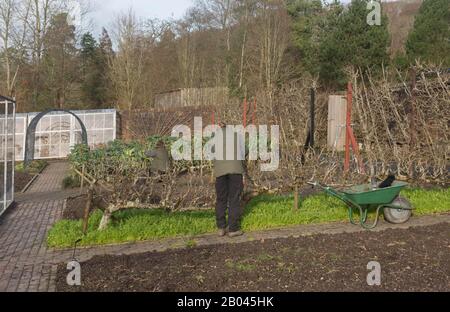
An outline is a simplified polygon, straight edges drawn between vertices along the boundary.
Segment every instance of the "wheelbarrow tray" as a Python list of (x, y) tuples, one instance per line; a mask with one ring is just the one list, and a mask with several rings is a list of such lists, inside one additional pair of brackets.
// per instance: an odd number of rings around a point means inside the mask
[(405, 188), (409, 183), (395, 181), (391, 187), (373, 190), (371, 185), (358, 185), (342, 191), (343, 197), (360, 206), (375, 205), (391, 204), (399, 195), (403, 188)]

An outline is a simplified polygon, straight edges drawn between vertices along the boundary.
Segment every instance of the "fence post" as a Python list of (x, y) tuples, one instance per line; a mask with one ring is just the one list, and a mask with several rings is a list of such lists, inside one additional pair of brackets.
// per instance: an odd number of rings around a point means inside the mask
[(345, 172), (348, 172), (350, 168), (350, 138), (351, 132), (350, 134), (351, 124), (352, 101), (353, 95), (352, 85), (349, 81), (347, 88), (347, 112), (346, 123), (346, 127), (345, 154), (345, 161), (344, 168)]
[[(416, 123), (417, 115), (415, 101), (416, 96), (417, 74), (416, 70), (414, 68), (410, 71), (411, 87), (410, 85), (411, 91), (411, 96), (409, 104), (411, 109), (409, 116), (410, 126), (410, 138), (409, 147), (412, 151), (416, 148), (417, 142), (417, 127)], [(411, 177), (414, 176), (414, 168), (413, 163), (411, 163), (409, 169), (408, 173)]]
[(88, 190), (87, 202), (86, 202), (83, 219), (83, 234), (86, 235), (87, 233), (89, 217), (89, 214), (91, 207), (93, 199), (93, 186), (91, 186)]
[(299, 189), (298, 185), (295, 185), (294, 196), (294, 209), (296, 212), (299, 208)]
[(365, 170), (364, 165), (354, 133), (352, 126), (353, 89), (352, 83), (350, 82), (348, 83), (347, 100), (347, 110), (346, 133), (345, 159), (344, 169), (347, 173), (350, 169), (350, 144), (356, 157), (359, 167), (360, 173), (365, 174)]
[(80, 184), (81, 194), (83, 191), (84, 186), (85, 170), (85, 165), (82, 166), (82, 170), (81, 174), (82, 172), (81, 181), (81, 186)]
[(257, 101), (255, 96), (253, 104), (252, 124), (256, 126), (257, 125), (256, 123), (257, 105)]
[(309, 146), (310, 148), (314, 148), (315, 142), (315, 108), (316, 96), (315, 89), (313, 88), (311, 88), (311, 94), (310, 113), (310, 123), (311, 121), (310, 128), (310, 142)]
[(244, 129), (247, 125), (247, 110), (248, 112), (247, 98), (244, 99), (244, 104), (243, 119), (243, 123)]

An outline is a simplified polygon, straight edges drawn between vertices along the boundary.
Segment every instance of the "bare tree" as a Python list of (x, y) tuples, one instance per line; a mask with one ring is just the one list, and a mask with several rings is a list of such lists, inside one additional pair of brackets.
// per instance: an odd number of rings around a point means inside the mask
[(14, 0), (2, 0), (0, 3), (0, 38), (3, 44), (2, 51), (2, 56), (3, 56), (6, 74), (6, 91), (9, 96), (13, 95), (12, 94), (12, 90), (15, 78), (15, 74), (12, 73), (12, 68), (10, 50), (10, 43), (12, 38), (13, 18), (13, 12), (15, 9), (16, 4)]
[(1, 53), (5, 72), (6, 80), (5, 93), (10, 96), (14, 96), (14, 90), (16, 85), (20, 67), (19, 62), (23, 60), (26, 52), (25, 42), (27, 30), (27, 22), (30, 11), (30, 1), (10, 0), (0, 0), (0, 27)]
[(239, 85), (238, 83), (239, 88), (243, 88), (243, 78), (244, 64), (246, 53), (246, 49), (248, 33), (249, 23), (249, 13), (250, 15), (249, 1), (245, 0), (243, 2), (244, 12), (243, 17), (241, 22), (243, 29), (244, 27), (241, 46), (240, 60), (239, 65)]
[(136, 99), (144, 69), (143, 66), (144, 61), (145, 45), (142, 31), (142, 27), (131, 8), (128, 12), (117, 17), (115, 24), (115, 28), (113, 33), (116, 41), (118, 49), (116, 55), (109, 61), (111, 79), (115, 88), (117, 98), (119, 102), (117, 107), (132, 110), (136, 103)]
[[(217, 12), (218, 18), (219, 23), (220, 21), (221, 29), (225, 33), (226, 39), (225, 38), (227, 52), (226, 59), (230, 59), (231, 49), (231, 37), (232, 27), (235, 21), (233, 19), (233, 10), (236, 6), (236, 2), (233, 0), (210, 0), (210, 11)], [(231, 66), (230, 61), (226, 60), (225, 69), (226, 81), (226, 85), (229, 85), (230, 74), (230, 70)]]
[[(255, 45), (259, 55), (259, 61), (255, 65), (259, 67), (259, 76), (260, 86), (269, 94), (270, 103), (273, 103), (273, 95), (275, 88), (275, 83), (283, 76), (282, 67), (282, 63), (290, 38), (290, 29), (289, 18), (283, 1), (279, 0), (261, 0), (258, 4), (258, 15), (253, 35), (256, 39)], [(271, 104), (271, 112), (274, 113), (273, 108)]]
[(158, 79), (161, 77), (154, 77), (153, 73), (158, 71), (154, 68), (162, 65), (153, 61), (155, 48), (170, 26), (167, 22), (156, 19), (150, 19), (142, 21), (137, 19), (134, 12), (130, 9), (128, 13), (118, 16), (113, 33), (117, 48), (117, 52), (111, 56), (109, 61), (110, 73), (110, 78), (114, 86), (119, 108), (131, 110), (140, 106), (146, 106), (152, 102), (154, 93), (154, 79)]

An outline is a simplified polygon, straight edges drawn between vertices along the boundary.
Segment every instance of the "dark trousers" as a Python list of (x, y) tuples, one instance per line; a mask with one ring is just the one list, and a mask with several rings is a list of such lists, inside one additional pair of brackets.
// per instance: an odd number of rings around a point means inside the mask
[(241, 199), (244, 187), (243, 182), (243, 176), (239, 174), (233, 174), (220, 177), (216, 179), (216, 193), (217, 195), (216, 212), (217, 225), (219, 229), (224, 229), (227, 227), (226, 214), (228, 209), (228, 224), (230, 232), (235, 232), (240, 230), (240, 221), (242, 214)]

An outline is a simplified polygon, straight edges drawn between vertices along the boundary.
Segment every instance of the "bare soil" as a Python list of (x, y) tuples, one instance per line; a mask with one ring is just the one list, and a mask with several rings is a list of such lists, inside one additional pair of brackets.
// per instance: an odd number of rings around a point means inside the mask
[[(190, 291), (198, 292), (213, 291), (239, 292), (244, 291), (291, 291), (295, 292), (310, 291), (438, 291), (443, 292), (450, 291), (450, 227), (447, 222), (439, 225), (401, 230), (388, 230), (381, 232), (365, 232), (356, 234), (318, 235), (309, 237), (293, 238), (194, 248), (156, 253), (148, 253), (125, 256), (98, 256), (82, 264), (82, 286), (78, 288), (68, 287), (66, 283), (66, 264), (59, 265), (57, 275), (57, 291), (118, 292), (167, 292)], [(377, 261), (381, 264), (382, 276), (382, 285), (369, 287), (367, 283), (368, 271), (367, 266), (370, 261)]]
[[(23, 172), (18, 172), (16, 171), (14, 175), (14, 189), (16, 193), (21, 192), (33, 178), (34, 174), (27, 173)], [(3, 181), (4, 177), (3, 173), (3, 169), (0, 173), (0, 181)]]
[(68, 198), (66, 202), (66, 206), (64, 210), (63, 211), (62, 218), (68, 220), (78, 220), (83, 219), (84, 215), (84, 210), (86, 206), (87, 197), (88, 196), (84, 194), (82, 195)]
[(19, 172), (15, 172), (15, 176), (14, 180), (15, 190), (17, 192), (21, 192), (33, 178), (35, 176), (34, 174)]

